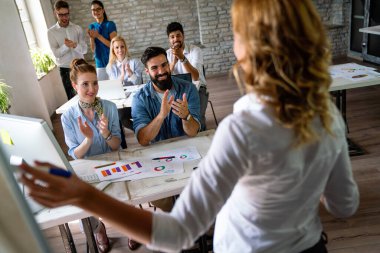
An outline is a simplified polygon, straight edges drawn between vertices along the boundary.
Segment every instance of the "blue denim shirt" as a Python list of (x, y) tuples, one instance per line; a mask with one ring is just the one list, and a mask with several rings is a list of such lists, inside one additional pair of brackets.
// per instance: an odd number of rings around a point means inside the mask
[[(161, 100), (159, 99), (151, 81), (149, 81), (144, 87), (137, 92), (133, 98), (132, 107), (133, 128), (136, 136), (138, 135), (139, 130), (147, 125), (159, 114), (161, 107)], [(178, 99), (182, 99), (183, 93), (185, 93), (188, 101), (188, 109), (193, 118), (200, 124), (200, 104), (198, 92), (194, 84), (192, 83), (172, 76), (173, 85), (171, 90), (169, 96), (174, 96), (174, 100)], [(186, 135), (184, 131), (181, 119), (171, 111), (165, 119), (157, 136), (151, 141), (153, 142)]]
[[(94, 135), (92, 144), (87, 152), (84, 157), (86, 157), (101, 154), (112, 151), (99, 131), (97, 127), (98, 122), (99, 118), (95, 111), (95, 116), (92, 122), (87, 119), (80, 108), (79, 104), (76, 103), (63, 113), (61, 117), (61, 121), (65, 137), (65, 142), (69, 149), (68, 154), (75, 159), (77, 159), (74, 153), (74, 149), (80, 145), (86, 137), (81, 133), (77, 122), (77, 118), (81, 115), (82, 121), (86, 121), (93, 131)], [(103, 108), (103, 112), (108, 119), (108, 128), (112, 134), (112, 135), (121, 139), (121, 135), (119, 122), (119, 118), (117, 108), (115, 104), (109, 101), (105, 100), (101, 100)]]

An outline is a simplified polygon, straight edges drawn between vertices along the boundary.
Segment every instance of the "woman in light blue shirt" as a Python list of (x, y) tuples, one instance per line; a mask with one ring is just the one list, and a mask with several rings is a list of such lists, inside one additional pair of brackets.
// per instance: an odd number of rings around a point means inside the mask
[[(61, 118), (66, 143), (69, 148), (68, 154), (75, 159), (87, 157), (117, 150), (120, 148), (121, 140), (121, 136), (118, 113), (117, 109), (115, 104), (109, 101), (100, 99), (97, 95), (99, 87), (95, 68), (82, 59), (74, 59), (71, 64), (70, 78), (74, 89), (78, 94), (80, 100), (64, 112)], [(94, 217), (91, 217), (91, 223), (94, 229), (96, 239), (100, 252), (107, 252), (110, 247), (104, 224)]]
[(113, 80), (118, 79), (122, 81), (125, 86), (136, 85), (142, 84), (142, 74), (144, 67), (139, 59), (131, 58), (125, 40), (120, 36), (115, 36), (111, 41), (110, 49), (109, 62), (106, 69), (109, 79)]
[(101, 154), (112, 151), (118, 150), (121, 142), (121, 138), (119, 120), (117, 109), (115, 104), (109, 101), (96, 97), (99, 88), (95, 68), (82, 59), (74, 59), (71, 65), (70, 77), (73, 87), (79, 95), (79, 101), (62, 114), (61, 120), (65, 136), (65, 141), (69, 149), (68, 153), (75, 159)]

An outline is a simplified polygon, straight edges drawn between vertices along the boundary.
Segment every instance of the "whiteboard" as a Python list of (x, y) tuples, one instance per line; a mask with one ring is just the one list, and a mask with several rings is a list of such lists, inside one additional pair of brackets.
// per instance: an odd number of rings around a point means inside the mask
[(1, 203), (0, 214), (0, 252), (9, 253), (18, 253), (23, 252), (38, 253), (51, 252), (48, 247), (46, 241), (35, 220), (33, 215), (22, 194), (9, 164), (5, 159), (5, 155), (3, 151), (2, 142), (0, 145), (0, 199)]

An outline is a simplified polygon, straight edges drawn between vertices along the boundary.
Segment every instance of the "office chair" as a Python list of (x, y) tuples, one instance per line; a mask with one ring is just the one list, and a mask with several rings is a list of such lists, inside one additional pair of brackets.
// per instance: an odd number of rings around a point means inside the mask
[[(208, 93), (206, 86), (206, 91), (205, 95), (207, 103), (209, 103), (211, 107), (212, 112), (216, 126), (218, 126), (218, 122), (216, 116), (211, 100), (209, 100), (209, 91)], [(192, 82), (191, 74), (189, 73), (184, 73), (186, 74), (182, 74), (172, 75), (174, 76), (190, 82)], [(203, 72), (205, 71), (203, 65)], [(203, 126), (204, 128), (206, 127), (204, 126)], [(207, 110), (207, 107), (206, 108)]]
[(119, 120), (119, 124), (121, 132), (121, 142), (120, 147), (121, 145), (122, 149), (126, 149), (127, 147), (126, 139), (123, 126), (121, 122), (121, 120)]

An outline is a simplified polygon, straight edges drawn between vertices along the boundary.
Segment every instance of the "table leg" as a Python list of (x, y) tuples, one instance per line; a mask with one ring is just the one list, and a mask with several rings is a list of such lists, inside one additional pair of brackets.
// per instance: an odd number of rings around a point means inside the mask
[(70, 229), (67, 223), (61, 225), (59, 225), (59, 228), (63, 242), (65, 250), (66, 253), (75, 253), (77, 252), (76, 249), (72, 236)]
[(88, 249), (87, 253), (88, 252), (93, 253), (97, 253), (99, 252), (97, 246), (93, 232), (92, 226), (91, 225), (90, 218), (85, 218), (81, 220), (83, 225), (83, 227), (86, 237)]
[[(347, 120), (346, 109), (346, 90), (340, 90), (333, 93), (335, 97), (335, 102), (337, 107), (341, 112), (343, 118), (346, 125), (347, 134), (349, 133), (349, 129)], [(350, 139), (347, 136), (347, 140), (349, 152), (350, 157), (351, 156), (357, 156), (365, 154), (364, 150)]]

